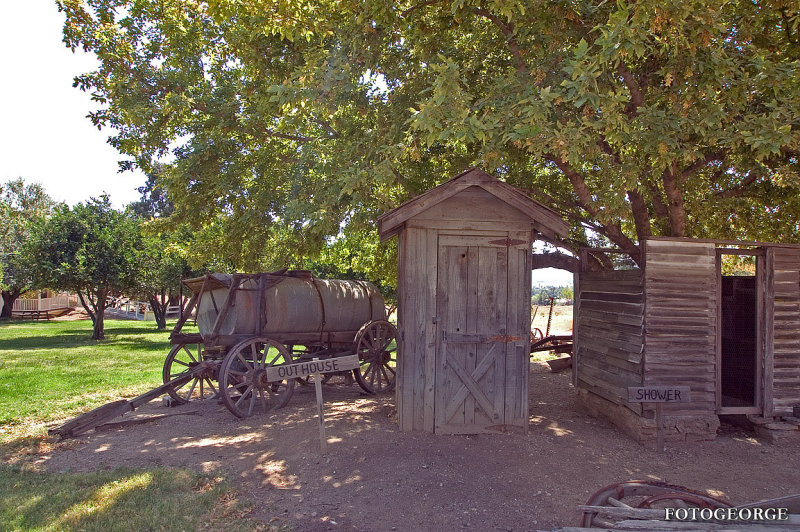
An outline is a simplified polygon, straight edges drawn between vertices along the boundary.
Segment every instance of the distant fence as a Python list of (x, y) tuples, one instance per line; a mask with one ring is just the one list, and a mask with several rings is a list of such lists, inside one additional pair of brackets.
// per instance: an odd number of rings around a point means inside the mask
[(76, 307), (80, 305), (77, 294), (62, 294), (57, 296), (49, 298), (25, 299), (17, 298), (14, 303), (11, 311), (38, 311), (71, 308)]
[[(145, 302), (137, 301), (122, 297), (118, 298), (113, 298), (109, 297), (107, 301), (108, 305), (106, 311), (116, 316), (145, 321), (155, 320), (151, 305)], [(181, 312), (180, 306), (176, 305), (174, 306), (168, 306), (166, 312), (166, 319), (179, 319)]]

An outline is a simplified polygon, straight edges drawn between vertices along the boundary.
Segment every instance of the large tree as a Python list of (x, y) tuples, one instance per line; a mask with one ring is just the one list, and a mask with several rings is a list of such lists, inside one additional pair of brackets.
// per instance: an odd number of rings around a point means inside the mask
[(33, 275), (38, 286), (67, 290), (77, 293), (84, 308), (93, 322), (93, 339), (99, 340), (104, 338), (104, 310), (108, 307), (107, 298), (114, 293), (129, 292), (137, 285), (137, 252), (140, 248), (140, 237), (138, 223), (133, 217), (112, 207), (107, 195), (71, 207), (59, 205), (48, 219), (36, 226), (23, 251), (24, 255), (30, 258)]
[(75, 81), (106, 105), (91, 116), (97, 125), (118, 128), (112, 143), (129, 158), (126, 164), (150, 170), (160, 158), (175, 156), (163, 169), (162, 184), (176, 203), (175, 218), (194, 224), (200, 255), (228, 260), (243, 268), (268, 265), (315, 254), (342, 230), (352, 235), (368, 229), (378, 214), (471, 165), (480, 165), (559, 210), (574, 226), (568, 239), (553, 243), (573, 251), (593, 234), (605, 238), (640, 262), (639, 240), (652, 235), (798, 240), (800, 141), (800, 20), (797, 3), (784, 0), (640, 0), (633, 2), (474, 0), (319, 0), (315, 1), (231, 0), (60, 0), (66, 14), (65, 43), (96, 52), (101, 68)]
[(20, 250), (24, 242), (29, 238), (33, 225), (46, 217), (54, 205), (53, 201), (40, 184), (26, 184), (21, 177), (0, 185), (0, 287), (4, 304), (0, 310), (0, 318), (10, 318), (14, 302), (22, 293), (32, 288), (32, 278), (26, 262), (20, 255)]

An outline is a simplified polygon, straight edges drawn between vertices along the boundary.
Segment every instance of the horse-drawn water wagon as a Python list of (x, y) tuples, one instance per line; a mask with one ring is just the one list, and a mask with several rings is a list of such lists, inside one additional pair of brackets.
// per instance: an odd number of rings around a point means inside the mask
[[(395, 380), (396, 329), (386, 318), (384, 300), (375, 286), (363, 281), (326, 280), (314, 278), (307, 270), (253, 274), (214, 274), (183, 281), (193, 294), (185, 313), (171, 334), (172, 347), (164, 364), (163, 377), (165, 384), (189, 373), (191, 380), (167, 387), (167, 393), (179, 403), (218, 395), (233, 414), (244, 418), (259, 410), (270, 411), (286, 404), (292, 394), (295, 383), (294, 377), (273, 383), (267, 380), (266, 367), (314, 359), (324, 359), (358, 353), (360, 365), (354, 372), (355, 379), (366, 392), (375, 393), (392, 390)], [(182, 333), (187, 318), (195, 310), (199, 333)]]
[[(283, 271), (253, 274), (209, 274), (182, 282), (193, 294), (170, 336), (171, 347), (163, 367), (163, 385), (130, 401), (120, 400), (89, 412), (52, 431), (63, 436), (75, 436), (166, 393), (178, 404), (205, 399), (220, 399), (235, 416), (244, 417), (282, 407), (289, 401), (298, 378), (292, 375), (277, 381), (269, 377), (267, 368), (314, 360), (335, 362), (340, 357), (358, 355), (359, 365), (353, 372), (356, 381), (367, 393), (379, 393), (394, 389), (396, 372), (396, 329), (387, 319), (383, 297), (373, 284), (362, 281), (317, 279), (307, 271)], [(184, 327), (193, 315), (199, 332), (184, 332)]]

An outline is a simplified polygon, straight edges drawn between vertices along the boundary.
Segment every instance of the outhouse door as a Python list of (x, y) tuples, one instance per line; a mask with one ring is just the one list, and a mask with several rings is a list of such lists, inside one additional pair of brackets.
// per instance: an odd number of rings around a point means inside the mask
[(439, 324), (436, 349), (436, 373), (434, 419), (436, 433), (475, 433), (502, 429), (507, 423), (507, 400), (506, 366), (508, 354), (516, 351), (510, 341), (520, 340), (512, 334), (522, 335), (511, 323), (519, 323), (513, 310), (509, 316), (509, 300), (513, 308), (520, 290), (518, 279), (509, 284), (509, 271), (513, 275), (525, 267), (525, 253), (530, 244), (511, 241), (505, 236), (469, 236), (439, 235), (436, 311)]

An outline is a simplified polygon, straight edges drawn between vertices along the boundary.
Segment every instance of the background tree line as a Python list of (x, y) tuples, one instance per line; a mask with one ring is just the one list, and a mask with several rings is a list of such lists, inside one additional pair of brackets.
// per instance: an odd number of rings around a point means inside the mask
[(539, 286), (533, 287), (531, 297), (531, 305), (550, 305), (550, 298), (553, 298), (557, 300), (564, 301), (569, 305), (573, 304), (574, 298), (574, 291), (572, 286), (564, 285), (559, 286), (553, 285), (549, 285), (545, 286)]
[(180, 279), (197, 273), (189, 265), (182, 250), (187, 241), (178, 233), (160, 230), (154, 223), (163, 206), (154, 205), (147, 186), (142, 188), (143, 199), (122, 210), (113, 209), (108, 197), (93, 198), (72, 207), (54, 202), (38, 184), (26, 184), (21, 178), (0, 186), (0, 207), (4, 215), (0, 222), (0, 237), (2, 241), (0, 265), (4, 274), (0, 282), (4, 304), (2, 318), (10, 317), (14, 301), (23, 293), (30, 290), (47, 288), (75, 292), (93, 323), (93, 339), (104, 338), (104, 311), (107, 307), (109, 297), (122, 295), (147, 301), (151, 305), (158, 328), (166, 328), (166, 307), (180, 303)]

